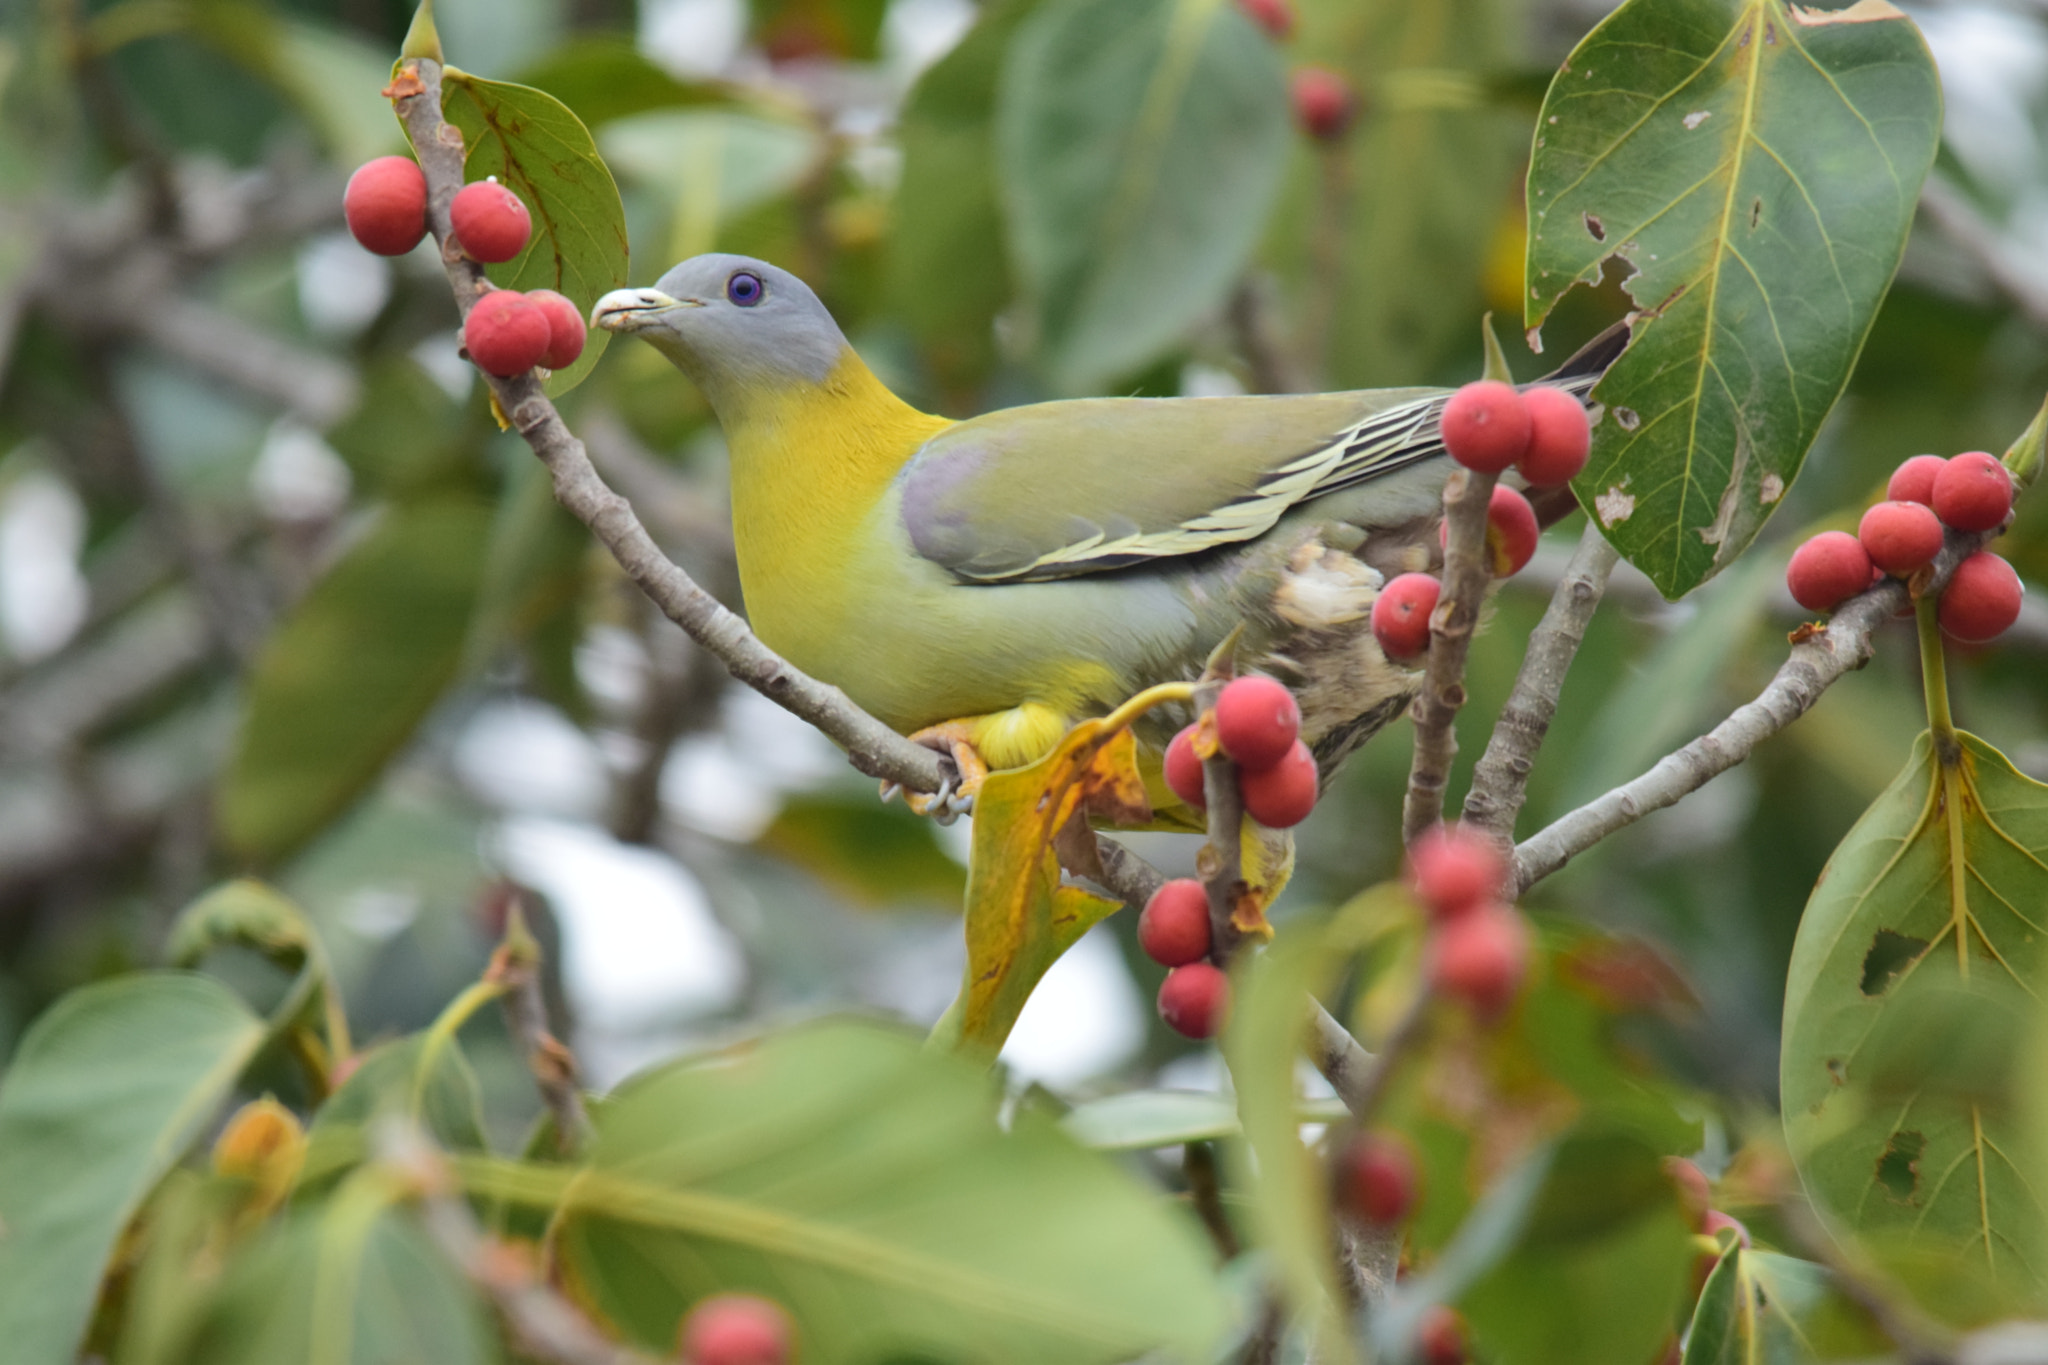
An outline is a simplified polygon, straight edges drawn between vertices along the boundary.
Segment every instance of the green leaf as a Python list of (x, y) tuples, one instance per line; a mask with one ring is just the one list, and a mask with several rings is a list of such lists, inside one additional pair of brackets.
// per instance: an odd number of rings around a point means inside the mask
[(446, 1260), (409, 1213), (390, 1208), (388, 1190), (368, 1181), (352, 1182), (324, 1203), (294, 1211), (283, 1225), (245, 1249), (228, 1271), (217, 1298), (175, 1359), (191, 1365), (274, 1365), (287, 1361), (323, 1365), (482, 1365), (497, 1358), (482, 1309), (459, 1272)]
[(959, 905), (966, 886), (966, 872), (940, 845), (933, 823), (898, 805), (881, 805), (865, 794), (820, 794), (792, 796), (755, 846), (801, 868), (857, 904), (871, 908), (937, 903), (948, 908)]
[[(1781, 1064), (1781, 1098), (1790, 1152), (1818, 1209), (1880, 1250), (1926, 1251), (1968, 1267), (1975, 1279), (2037, 1308), (2048, 1300), (2048, 1210), (2025, 1168), (2026, 1129), (2010, 1093), (2016, 1049), (2048, 977), (2043, 907), (2048, 905), (2048, 788), (2018, 773), (1998, 751), (1969, 733), (1955, 732), (1952, 746), (1923, 733), (1905, 770), (1841, 841), (1806, 907), (1788, 969)], [(1961, 1311), (1952, 1297), (1940, 1294), (1927, 1302), (1935, 1313)]]
[(367, 1129), (378, 1117), (396, 1112), (419, 1124), (439, 1148), (482, 1152), (489, 1147), (483, 1129), (481, 1086), (458, 1040), (448, 1039), (436, 1050), (432, 1074), (422, 1086), (418, 1075), (425, 1036), (417, 1033), (361, 1053), (359, 1066), (319, 1110), (308, 1135), (309, 1145), (301, 1179), (302, 1189), (319, 1190), (335, 1175), (362, 1162), (367, 1152)]
[(1156, 360), (1176, 344), (1194, 322), (1223, 303), (1259, 237), (1279, 187), (1289, 136), (1289, 109), (1283, 71), (1275, 48), (1235, 5), (1216, 0), (1052, 0), (1026, 19), (1008, 48), (996, 109), (996, 150), (1010, 244), (1021, 279), (1037, 353), (1055, 386), (1067, 392), (1099, 386)]
[(276, 861), (319, 831), (375, 779), (456, 676), (482, 572), (492, 519), (491, 509), (468, 501), (440, 500), (395, 508), (308, 593), (266, 643), (254, 669), (245, 713), (220, 802), (221, 835), (238, 855), (259, 863)]
[(1684, 1365), (1801, 1365), (1820, 1360), (1874, 1359), (1888, 1355), (1893, 1346), (1834, 1288), (1826, 1267), (1780, 1254), (1743, 1249), (1739, 1244), (1729, 1248), (1716, 1264), (1695, 1308), (1683, 1358)]
[(981, 1070), (874, 1024), (831, 1021), (646, 1074), (597, 1108), (590, 1165), (573, 1169), (458, 1157), (472, 1193), (541, 1205), (559, 1202), (554, 1241), (566, 1285), (604, 1321), (653, 1350), (669, 1349), (678, 1315), (706, 1294), (732, 1289), (767, 1294), (788, 1306), (799, 1322), (801, 1355), (808, 1365), (909, 1358), (1074, 1364), (1123, 1360), (1162, 1346), (1197, 1359), (1222, 1329), (1221, 1294), (1196, 1225), (1110, 1161), (1081, 1149), (1039, 1114), (1023, 1113), (1006, 1133), (995, 1123), (995, 1096)]
[(980, 20), (953, 51), (925, 72), (909, 96), (898, 126), (904, 162), (885, 259), (888, 306), (912, 329), (943, 384), (958, 386), (976, 382), (994, 362), (994, 320), (1013, 295), (993, 153), (997, 79), (1009, 44), (1023, 20), (1037, 9), (1040, 0), (1004, 0), (985, 9)]
[(1573, 486), (1615, 546), (1673, 599), (1733, 562), (1779, 502), (1844, 386), (1902, 254), (1921, 185), (1933, 160), (1942, 113), (1937, 75), (1917, 28), (1883, 0), (1828, 13), (1789, 7), (1781, 0), (1629, 0), (1581, 43), (1551, 85), (1540, 118), (1528, 182), (1527, 323), (1538, 326), (1572, 284), (1596, 282), (1610, 257), (1634, 267), (1625, 287), (1641, 311), (1632, 344), (1593, 392), (1607, 410), (1595, 429), (1591, 461)]
[[(554, 96), (529, 87), (485, 80), (450, 67), (444, 71), (443, 115), (464, 134), (466, 180), (475, 181), (494, 176), (520, 196), (533, 218), (533, 236), (515, 260), (486, 268), (498, 286), (520, 290), (547, 288), (563, 293), (587, 314), (599, 296), (628, 282), (629, 251), (623, 205), (611, 175), (582, 122)], [(545, 390), (556, 398), (581, 382), (604, 352), (610, 333), (593, 329), (580, 359), (548, 380)]]
[(0, 1333), (10, 1365), (69, 1365), (78, 1349), (115, 1241), (153, 1186), (204, 1131), (265, 1036), (264, 1024), (219, 983), (185, 973), (148, 973), (87, 986), (57, 1001), (27, 1032), (0, 1087)]

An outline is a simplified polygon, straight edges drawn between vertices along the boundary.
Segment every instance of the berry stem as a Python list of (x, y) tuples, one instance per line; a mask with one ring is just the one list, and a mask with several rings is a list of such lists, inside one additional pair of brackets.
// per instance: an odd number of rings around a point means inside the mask
[(1937, 617), (1939, 594), (1929, 591), (1915, 604), (1922, 673), (1929, 727), (1937, 741), (1937, 747), (1943, 747), (1942, 741), (1953, 741), (1955, 733), (1946, 680), (1944, 645)]

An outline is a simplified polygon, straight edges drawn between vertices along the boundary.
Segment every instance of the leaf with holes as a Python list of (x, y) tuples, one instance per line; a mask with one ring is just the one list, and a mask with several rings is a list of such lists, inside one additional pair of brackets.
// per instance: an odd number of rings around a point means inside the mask
[[(2026, 1036), (2032, 1005), (2048, 988), (2048, 788), (2018, 773), (1998, 751), (1974, 736), (1956, 731), (1946, 745), (1923, 733), (1904, 772), (1861, 818), (1832, 856), (1802, 918), (1787, 980), (1780, 1094), (1790, 1148), (1808, 1191), (1824, 1214), (1886, 1255), (1908, 1256), (1903, 1266), (1956, 1260), (1964, 1252), (1973, 1277), (2039, 1309), (2048, 1297), (2048, 1209), (2024, 1175), (2025, 1133), (2010, 1092), (2017, 1042)], [(1958, 1312), (1953, 1296), (1937, 1295), (1934, 1310)]]
[(1593, 392), (1606, 409), (1576, 491), (1618, 549), (1674, 599), (1721, 570), (1748, 545), (1781, 498), (1847, 380), (1901, 256), (1921, 185), (1933, 161), (1942, 114), (1937, 74), (1917, 28), (1884, 0), (1823, 14), (1771, 0), (1630, 0), (1582, 41), (1551, 85), (1540, 115), (1529, 177), (1526, 322), (1536, 328), (1573, 284), (1596, 282), (1610, 258), (1634, 269), (1625, 286), (1640, 310), (1632, 345)]
[(1290, 116), (1280, 57), (1237, 6), (1210, 0), (1059, 0), (1032, 13), (1010, 43), (997, 93), (995, 148), (1011, 248), (1021, 277), (1034, 345), (1052, 381), (1065, 392), (1094, 388), (1157, 360), (1198, 320), (1225, 301), (1264, 227), (1285, 166)]
[[(587, 314), (600, 295), (627, 283), (629, 255), (624, 209), (615, 183), (583, 123), (555, 97), (530, 87), (485, 80), (451, 67), (444, 70), (443, 116), (462, 131), (465, 143), (465, 176), (470, 182), (494, 176), (520, 196), (533, 218), (533, 235), (524, 251), (512, 261), (487, 268), (493, 283), (521, 291), (544, 288), (559, 290)], [(546, 392), (556, 397), (582, 381), (605, 350), (610, 333), (592, 331), (579, 361), (549, 378)]]

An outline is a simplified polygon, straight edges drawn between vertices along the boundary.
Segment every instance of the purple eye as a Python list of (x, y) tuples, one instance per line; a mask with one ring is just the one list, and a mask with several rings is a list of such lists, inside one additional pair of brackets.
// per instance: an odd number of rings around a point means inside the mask
[(726, 286), (726, 293), (732, 303), (741, 307), (750, 307), (760, 302), (764, 294), (764, 287), (760, 278), (751, 272), (742, 271), (731, 275)]

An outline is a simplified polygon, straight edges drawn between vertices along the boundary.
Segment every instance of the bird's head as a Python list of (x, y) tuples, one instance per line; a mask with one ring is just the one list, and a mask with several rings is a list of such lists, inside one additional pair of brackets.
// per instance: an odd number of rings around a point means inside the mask
[(808, 286), (791, 273), (756, 259), (730, 254), (705, 254), (675, 265), (651, 288), (614, 290), (598, 300), (592, 311), (592, 325), (611, 331), (636, 334), (657, 348), (698, 384), (722, 418), (739, 415), (755, 402), (823, 384), (848, 351), (848, 342), (828, 311)]

